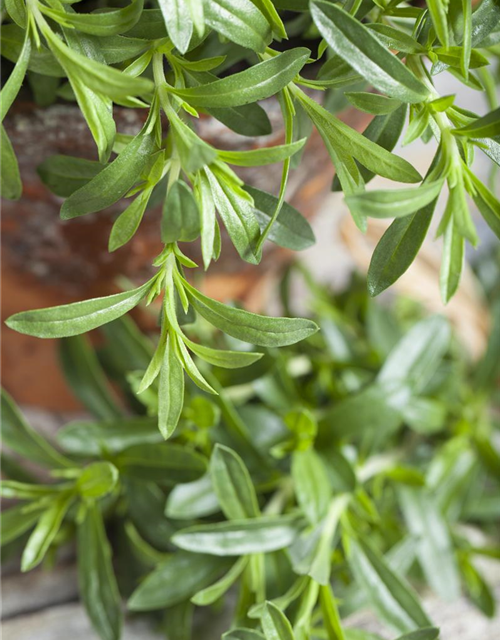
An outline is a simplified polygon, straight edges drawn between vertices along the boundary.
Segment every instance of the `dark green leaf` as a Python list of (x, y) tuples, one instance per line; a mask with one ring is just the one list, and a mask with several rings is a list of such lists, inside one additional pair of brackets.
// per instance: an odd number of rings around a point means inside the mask
[(146, 129), (138, 134), (125, 148), (112, 163), (107, 166), (85, 185), (76, 191), (66, 200), (61, 209), (61, 217), (65, 220), (99, 211), (113, 204), (126, 195), (139, 179), (155, 147), (154, 134)]
[(120, 417), (122, 414), (115, 397), (108, 383), (94, 351), (86, 340), (80, 336), (73, 336), (62, 341), (60, 347), (60, 354), (63, 371), (67, 381), (75, 394), (89, 411), (98, 419), (107, 420)]
[[(277, 219), (270, 230), (268, 238), (277, 245), (297, 251), (303, 250), (315, 244), (316, 240), (314, 233), (309, 223), (300, 212), (284, 201)], [(252, 197), (254, 201), (254, 211), (262, 232), (266, 227), (275, 212), (280, 200), (275, 196), (259, 189), (245, 185), (245, 189)]]
[(205, 458), (186, 447), (176, 444), (143, 444), (135, 445), (121, 452), (112, 460), (122, 473), (141, 480), (149, 480), (164, 484), (176, 484), (180, 482), (189, 482), (197, 479), (205, 473), (207, 466)]
[(105, 531), (101, 513), (95, 503), (91, 503), (87, 508), (87, 512), (84, 520), (78, 527), (78, 568), (80, 595), (88, 615), (95, 629), (103, 640), (118, 640), (121, 634), (122, 620), (121, 601), (111, 559), (111, 549)]
[(26, 459), (51, 468), (61, 468), (74, 466), (72, 462), (63, 456), (52, 447), (49, 442), (27, 424), (11, 397), (2, 388), (1, 395), (1, 410), (2, 436), (3, 444), (21, 455)]
[(106, 165), (98, 162), (70, 156), (58, 155), (48, 156), (36, 169), (43, 183), (56, 195), (66, 198), (85, 185), (100, 173), (104, 169)]
[(174, 554), (167, 560), (161, 564), (150, 574), (146, 578), (134, 592), (128, 602), (128, 608), (133, 611), (148, 611), (172, 606), (188, 599), (201, 589), (209, 585), (225, 570), (228, 565), (220, 559), (210, 555), (205, 555), (179, 552)]

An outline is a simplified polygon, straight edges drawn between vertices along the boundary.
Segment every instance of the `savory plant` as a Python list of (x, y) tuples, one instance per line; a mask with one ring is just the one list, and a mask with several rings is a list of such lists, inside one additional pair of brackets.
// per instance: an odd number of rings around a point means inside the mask
[[(21, 550), (23, 571), (53, 561), (60, 547), (76, 539), (81, 597), (94, 628), (103, 640), (118, 640), (122, 624), (122, 596), (130, 612), (148, 612), (172, 640), (223, 638), (227, 640), (380, 640), (380, 636), (344, 625), (346, 616), (368, 605), (399, 640), (436, 640), (440, 635), (410, 583), (426, 584), (444, 599), (454, 599), (463, 591), (485, 615), (494, 616), (496, 599), (477, 565), (480, 557), (500, 558), (498, 543), (500, 458), (494, 442), (498, 419), (490, 410), (490, 396), (498, 378), (500, 308), (496, 302), (495, 325), (485, 358), (473, 369), (443, 316), (423, 317), (416, 304), (401, 300), (391, 309), (369, 300), (364, 282), (354, 282), (347, 291), (335, 297), (309, 280), (315, 317), (323, 330), (293, 348), (267, 350), (263, 358), (235, 374), (217, 366), (203, 369), (204, 376), (220, 395), (208, 397), (189, 381), (178, 428), (166, 443), (157, 430), (157, 414), (162, 410), (161, 383), (153, 382), (145, 394), (135, 395), (155, 347), (126, 316), (104, 327), (105, 344), (96, 352), (79, 335), (61, 341), (61, 362), (69, 384), (95, 418), (71, 423), (59, 430), (55, 447), (30, 427), (6, 393), (2, 398), (3, 443), (25, 460), (47, 469), (53, 481), (41, 484), (9, 454), (3, 453), (1, 495), (19, 502), (2, 513), (1, 529), (4, 559)], [(200, 637), (193, 630), (193, 611), (205, 617)], [(108, 376), (129, 398), (126, 408), (107, 381)], [(189, 330), (208, 339), (208, 325), (200, 321)], [(283, 286), (283, 303), (289, 305), (289, 291)], [(229, 339), (234, 350), (244, 345)], [(221, 334), (209, 338), (219, 344)]]
[[(109, 239), (110, 252), (126, 244), (136, 232), (150, 202), (164, 198), (160, 236), (166, 247), (153, 264), (158, 270), (152, 279), (135, 289), (100, 299), (18, 314), (7, 322), (12, 329), (42, 338), (75, 336), (118, 318), (145, 299), (148, 303), (163, 294), (160, 342), (138, 390), (143, 394), (158, 375), (162, 389), (159, 425), (164, 438), (172, 435), (181, 413), (185, 371), (202, 389), (214, 392), (193, 361), (190, 353), (232, 368), (250, 364), (259, 355), (220, 353), (188, 341), (180, 327), (194, 311), (231, 336), (262, 346), (284, 346), (310, 336), (317, 328), (308, 320), (263, 318), (227, 307), (202, 295), (185, 278), (184, 269), (197, 267), (179, 248), (178, 243), (200, 241), (205, 269), (220, 256), (220, 220), (242, 260), (258, 265), (267, 239), (296, 250), (310, 245), (314, 237), (306, 220), (283, 200), (291, 165), (300, 170), (300, 155), (312, 123), (322, 136), (336, 170), (334, 189), (342, 189), (355, 222), (364, 231), (368, 216), (395, 218), (374, 252), (367, 283), (372, 296), (384, 291), (410, 266), (426, 236), (438, 196), (447, 184), (448, 202), (437, 231), (444, 239), (441, 279), (442, 299), (447, 302), (458, 288), (466, 239), (474, 246), (478, 240), (466, 196), (470, 196), (495, 234), (500, 235), (500, 202), (471, 169), (476, 147), (499, 164), (500, 111), (495, 107), (491, 62), (497, 58), (500, 44), (500, 5), (498, 0), (483, 0), (473, 12), (470, 0), (434, 0), (413, 6), (398, 0), (348, 0), (342, 5), (320, 0), (159, 0), (157, 8), (145, 8), (143, 0), (117, 7), (104, 5), (58, 0), (4, 0), (6, 23), (2, 25), (2, 56), (16, 63), (1, 92), (2, 121), (16, 98), (26, 73), (45, 105), (56, 98), (76, 100), (96, 142), (96, 161), (58, 156), (47, 158), (40, 167), (40, 178), (64, 200), (60, 215), (65, 220), (97, 212), (126, 197), (132, 201), (116, 220)], [(202, 111), (242, 135), (255, 136), (270, 134), (271, 124), (259, 101), (275, 96), (279, 100), (285, 129), (284, 145), (239, 152), (219, 150), (198, 136), (194, 122)], [(493, 110), (483, 118), (455, 103), (455, 96), (439, 96), (433, 78), (444, 71), (488, 96)], [(391, 152), (403, 131), (409, 108), (409, 124), (404, 133), (404, 142), (437, 140), (437, 152), (424, 180), (410, 164)], [(283, 162), (282, 180), (276, 196), (245, 186), (230, 166), (260, 166)], [(2, 193), (9, 198), (19, 198), (23, 189), (13, 149), (2, 128)], [(346, 98), (355, 108), (376, 116), (362, 135), (342, 122), (328, 107)], [(144, 126), (134, 137), (116, 131), (112, 105), (144, 110)], [(376, 175), (419, 186), (387, 191), (365, 191), (365, 185)], [(322, 107), (314, 90), (328, 94)], [(287, 45), (298, 40), (312, 47)]]

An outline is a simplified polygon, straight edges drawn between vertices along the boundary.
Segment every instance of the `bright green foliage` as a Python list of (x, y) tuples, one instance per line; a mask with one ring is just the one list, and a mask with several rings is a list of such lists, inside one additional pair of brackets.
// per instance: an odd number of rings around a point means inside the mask
[[(410, 267), (427, 235), (441, 193), (447, 202), (436, 233), (444, 239), (440, 283), (443, 302), (448, 302), (459, 287), (467, 243), (478, 245), (470, 199), (495, 235), (500, 238), (500, 201), (473, 173), (475, 149), (500, 165), (500, 124), (492, 67), (500, 55), (500, 0), (429, 0), (424, 3), (377, 0), (163, 0), (90, 3), (59, 0), (4, 0), (1, 51), (11, 68), (0, 94), (1, 123), (29, 78), (38, 101), (76, 100), (96, 145), (95, 159), (49, 156), (37, 168), (43, 184), (63, 200), (60, 216), (66, 220), (99, 212), (128, 198), (108, 237), (110, 252), (132, 240), (151, 204), (163, 201), (158, 237), (164, 244), (151, 279), (110, 296), (16, 314), (6, 321), (10, 329), (41, 338), (63, 338), (62, 366), (71, 388), (95, 418), (68, 425), (59, 433), (60, 451), (29, 427), (7, 394), (2, 397), (3, 440), (14, 453), (49, 470), (56, 482), (40, 485), (6, 453), (3, 496), (20, 500), (2, 519), (2, 542), (23, 545), (22, 569), (34, 568), (77, 532), (82, 598), (95, 628), (104, 640), (118, 640), (121, 627), (120, 594), (132, 594), (128, 607), (138, 611), (167, 609), (166, 628), (172, 638), (188, 639), (192, 607), (214, 604), (231, 588), (241, 593), (227, 640), (303, 640), (317, 636), (345, 640), (342, 618), (367, 602), (401, 639), (432, 640), (439, 637), (409, 584), (416, 569), (439, 595), (454, 598), (461, 589), (489, 616), (495, 602), (473, 559), (481, 550), (471, 546), (461, 525), (498, 521), (499, 456), (483, 395), (496, 386), (499, 339), (494, 337), (472, 383), (466, 378), (468, 364), (450, 344), (450, 328), (443, 318), (401, 320), (371, 302), (360, 289), (337, 300), (313, 285), (315, 319), (262, 316), (210, 298), (193, 286), (187, 271), (199, 267), (179, 249), (178, 242), (200, 243), (204, 269), (220, 258), (222, 225), (243, 262), (258, 266), (268, 241), (298, 252), (316, 242), (308, 220), (284, 200), (290, 174), (301, 170), (302, 152), (315, 126), (337, 172), (332, 189), (342, 190), (356, 225), (364, 232), (369, 217), (395, 218), (373, 253), (366, 289), (374, 297), (389, 287)], [(249, 142), (246, 152), (218, 149), (199, 136), (198, 118), (208, 116), (249, 139), (273, 134), (266, 103), (270, 99), (280, 103), (285, 138), (271, 148)], [(434, 78), (444, 72), (489, 97), (489, 113), (479, 116), (435, 89)], [(22, 197), (22, 180), (14, 148), (1, 124), (1, 191), (9, 200)], [(432, 141), (437, 151), (424, 177), (393, 151), (401, 137), (404, 144)], [(155, 347), (125, 316), (134, 307), (159, 301), (159, 337)], [(241, 181), (237, 167), (262, 167), (282, 162), (281, 179), (271, 194)], [(113, 107), (142, 110), (144, 126), (132, 136), (116, 129)], [(108, 517), (122, 536), (112, 552), (124, 555), (128, 582), (114, 576), (105, 524)], [(347, 104), (374, 117), (361, 134), (336, 115)], [(107, 344), (97, 357), (80, 334), (100, 328)], [(405, 184), (396, 190), (365, 190), (374, 175)], [(293, 316), (285, 279), (282, 287), (285, 316)]]
[[(485, 615), (494, 616), (495, 599), (475, 560), (479, 555), (499, 556), (493, 537), (498, 533), (500, 457), (495, 440), (496, 426), (485, 391), (493, 388), (498, 377), (499, 342), (495, 324), (486, 354), (471, 377), (469, 361), (456, 346), (449, 323), (441, 316), (422, 317), (421, 310), (405, 299), (385, 308), (369, 299), (364, 282), (355, 282), (335, 298), (307, 275), (313, 308), (322, 331), (282, 351), (271, 349), (260, 360), (218, 333), (215, 341), (234, 350), (201, 346), (196, 338), (207, 334), (207, 324), (201, 321), (159, 339), (167, 353), (167, 376), (160, 357), (159, 379), (147, 372), (157, 360), (149, 342), (128, 319), (120, 318), (101, 330), (106, 336), (97, 358), (85, 339), (65, 338), (60, 352), (70, 384), (95, 419), (67, 424), (57, 435), (57, 448), (30, 428), (6, 393), (1, 405), (6, 445), (29, 462), (48, 468), (52, 478), (44, 484), (18, 470), (5, 452), (7, 479), (0, 484), (1, 497), (19, 500), (2, 516), (2, 543), (22, 552), (22, 570), (32, 569), (76, 536), (81, 597), (94, 628), (103, 640), (119, 639), (124, 599), (131, 612), (160, 612), (190, 640), (198, 640), (187, 612), (219, 603), (223, 598), (238, 604), (226, 622), (224, 640), (300, 640), (316, 635), (332, 640), (349, 640), (352, 636), (343, 619), (358, 608), (370, 607), (398, 640), (437, 640), (439, 635), (412, 585), (424, 582), (442, 598), (454, 600), (463, 592)], [(149, 385), (139, 396), (143, 407), (121, 400), (106, 382), (107, 373), (125, 391), (147, 377)], [(174, 357), (186, 364), (187, 380), (181, 375), (183, 394), (172, 383)], [(498, 280), (487, 275), (485, 291), (498, 308)], [(208, 364), (190, 361), (178, 343), (171, 348), (171, 335)], [(498, 262), (487, 259), (478, 273), (498, 274)], [(477, 545), (477, 527), (491, 536), (491, 544)], [(164, 443), (157, 429), (158, 417), (170, 440)], [(179, 413), (177, 428), (171, 431), (171, 412)], [(288, 306), (290, 290), (282, 286), (282, 302)], [(203, 640), (216, 640), (205, 627)], [(235, 375), (234, 364), (249, 365)], [(131, 348), (123, 351), (124, 337)]]

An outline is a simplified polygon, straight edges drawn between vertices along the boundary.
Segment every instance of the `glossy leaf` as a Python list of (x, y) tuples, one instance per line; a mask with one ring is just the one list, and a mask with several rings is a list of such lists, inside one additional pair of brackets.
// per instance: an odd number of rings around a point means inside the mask
[(286, 547), (293, 541), (297, 534), (297, 521), (295, 517), (262, 517), (245, 520), (237, 520), (197, 526), (179, 531), (172, 538), (173, 543), (182, 549), (198, 553), (206, 553), (217, 556), (233, 556), (274, 551)]
[(416, 596), (409, 586), (390, 569), (386, 561), (367, 543), (350, 539), (349, 544), (349, 561), (357, 581), (363, 589), (380, 617), (393, 627), (403, 632), (411, 631), (417, 627), (427, 627), (432, 626), (427, 616), (421, 607)]
[(29, 571), (41, 563), (50, 546), (55, 538), (74, 497), (71, 492), (65, 492), (53, 500), (51, 504), (40, 517), (36, 526), (30, 536), (22, 555), (21, 568), (23, 572)]
[(202, 517), (216, 513), (220, 510), (219, 502), (213, 488), (210, 475), (206, 474), (199, 479), (189, 483), (182, 483), (175, 486), (168, 497), (165, 509), (166, 517), (180, 520), (184, 519), (188, 520)]
[(263, 15), (253, 3), (248, 0), (212, 0), (204, 2), (204, 13), (206, 24), (229, 40), (239, 45), (263, 53), (271, 38), (270, 26)]

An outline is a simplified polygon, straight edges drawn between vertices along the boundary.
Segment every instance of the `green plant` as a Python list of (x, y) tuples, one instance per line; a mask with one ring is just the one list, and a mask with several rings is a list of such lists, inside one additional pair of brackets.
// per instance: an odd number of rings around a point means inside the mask
[[(309, 280), (314, 316), (323, 330), (288, 350), (269, 349), (262, 359), (235, 374), (215, 366), (202, 371), (219, 396), (207, 396), (189, 382), (178, 429), (166, 443), (156, 428), (162, 389), (153, 383), (138, 405), (135, 392), (155, 348), (127, 317), (103, 327), (105, 341), (96, 354), (85, 339), (76, 336), (61, 341), (61, 361), (69, 383), (95, 418), (66, 425), (57, 433), (57, 449), (29, 427), (6, 393), (2, 399), (3, 442), (25, 460), (46, 467), (55, 482), (41, 485), (4, 452), (2, 496), (21, 501), (2, 514), (4, 558), (22, 548), (23, 571), (54, 558), (58, 548), (76, 538), (81, 596), (94, 627), (104, 640), (119, 639), (122, 617), (119, 593), (128, 598), (129, 611), (148, 611), (172, 640), (190, 639), (193, 610), (225, 601), (226, 640), (308, 640), (373, 640), (380, 637), (344, 626), (344, 617), (368, 604), (399, 638), (429, 640), (439, 637), (409, 582), (426, 583), (444, 598), (455, 598), (461, 590), (488, 616), (494, 615), (496, 600), (475, 562), (480, 555), (499, 559), (498, 537), (500, 458), (494, 443), (499, 417), (490, 411), (490, 396), (498, 376), (498, 310), (490, 344), (482, 361), (473, 369), (443, 316), (424, 317), (416, 304), (401, 300), (391, 309), (369, 300), (364, 281), (356, 282), (336, 297)], [(106, 374), (122, 389), (129, 404), (126, 410), (106, 381)], [(190, 329), (208, 339), (207, 326), (199, 322)], [(222, 334), (211, 336), (210, 344), (221, 347)], [(284, 306), (290, 303), (287, 287), (282, 288)], [(210, 640), (209, 625), (203, 625), (203, 640)], [(244, 347), (231, 339), (232, 348)], [(238, 593), (236, 601), (225, 593)]]
[[(467, 203), (468, 193), (493, 231), (499, 235), (500, 202), (470, 169), (476, 146), (498, 163), (499, 109), (481, 118), (455, 104), (453, 96), (438, 96), (433, 84), (434, 75), (446, 71), (495, 100), (489, 64), (498, 55), (500, 6), (497, 0), (483, 0), (474, 12), (469, 0), (433, 0), (425, 6), (408, 6), (399, 1), (350, 0), (343, 6), (322, 0), (309, 3), (302, 0), (160, 0), (158, 8), (145, 8), (142, 0), (117, 8), (105, 5), (93, 11), (75, 11), (90, 6), (51, 0), (5, 0), (2, 55), (16, 63), (1, 92), (2, 121), (18, 93), (27, 71), (45, 103), (58, 96), (77, 101), (96, 142), (98, 161), (56, 156), (43, 161), (39, 173), (47, 185), (66, 199), (61, 209), (61, 218), (70, 219), (102, 210), (126, 196), (133, 200), (115, 221), (109, 241), (110, 252), (125, 244), (135, 233), (154, 193), (165, 199), (160, 234), (166, 247), (153, 264), (159, 269), (153, 278), (136, 289), (105, 298), (44, 310), (29, 311), (10, 318), (8, 325), (18, 331), (41, 337), (65, 337), (82, 333), (118, 318), (144, 299), (150, 302), (164, 293), (161, 341), (138, 391), (144, 392), (157, 375), (165, 392), (159, 427), (166, 438), (175, 430), (181, 406), (184, 370), (206, 391), (213, 391), (192, 361), (190, 350), (206, 360), (235, 368), (253, 362), (254, 355), (217, 354), (187, 341), (180, 327), (193, 310), (232, 336), (263, 346), (284, 346), (315, 332), (315, 326), (307, 320), (266, 319), (228, 308), (203, 296), (185, 280), (183, 269), (197, 266), (181, 252), (177, 243), (201, 240), (204, 268), (220, 255), (220, 234), (216, 211), (243, 261), (258, 264), (266, 239), (297, 250), (310, 245), (314, 237), (305, 218), (283, 201), (290, 167), (300, 165), (300, 154), (312, 122), (320, 132), (338, 174), (333, 187), (342, 189), (357, 226), (365, 230), (367, 216), (396, 218), (375, 250), (367, 281), (371, 295), (376, 295), (393, 283), (412, 263), (428, 230), (438, 195), (446, 183), (449, 189), (448, 203), (437, 232), (445, 237), (440, 289), (447, 302), (460, 284), (465, 239), (475, 246), (477, 237)], [(276, 95), (281, 107), (286, 134), (283, 146), (239, 152), (220, 151), (201, 139), (192, 124), (202, 110), (241, 134), (252, 136), (270, 133), (269, 119), (257, 102)], [(409, 104), (410, 118), (404, 141), (437, 139), (438, 149), (424, 181), (416, 188), (365, 192), (365, 184), (376, 174), (399, 182), (418, 183), (423, 179), (409, 163), (391, 152), (402, 132)], [(245, 186), (229, 166), (261, 166), (282, 161), (282, 178), (277, 197)], [(344, 97), (356, 108), (376, 116), (361, 136), (308, 94), (310, 89), (328, 93), (327, 107)], [(2, 190), (6, 197), (19, 198), (22, 188), (14, 152), (2, 128)], [(111, 105), (147, 110), (144, 126), (135, 138), (116, 131)], [(289, 35), (311, 42), (311, 48), (284, 46)], [(358, 91), (360, 84), (381, 93)]]

